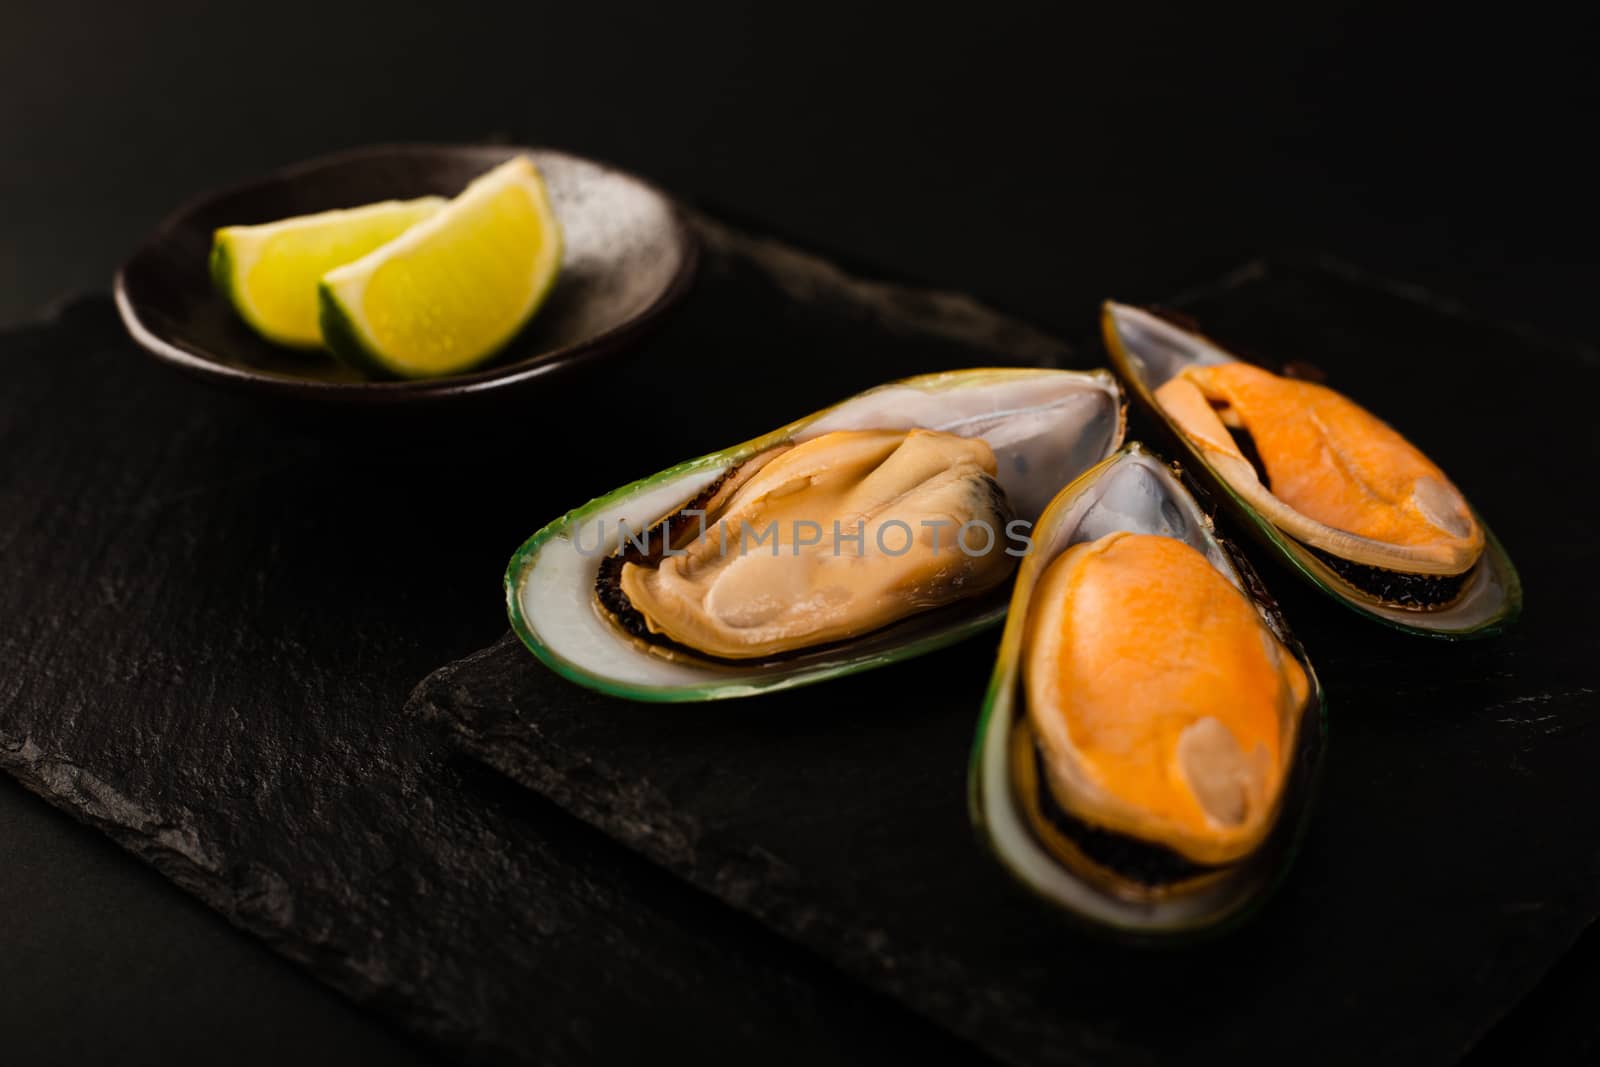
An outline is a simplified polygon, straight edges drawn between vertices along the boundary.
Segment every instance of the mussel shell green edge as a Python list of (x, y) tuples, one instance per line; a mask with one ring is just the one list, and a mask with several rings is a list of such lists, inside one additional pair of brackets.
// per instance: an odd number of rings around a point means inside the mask
[(1310, 690), (1296, 734), (1295, 748), (1274, 826), (1255, 853), (1196, 891), (1156, 901), (1136, 901), (1112, 895), (1061, 863), (1037, 837), (1019, 803), (1011, 777), (1011, 736), (1020, 713), (1020, 667), (1025, 627), (1032, 591), (1042, 571), (1067, 544), (1029, 554), (1019, 570), (996, 664), (984, 700), (969, 761), (968, 811), (978, 839), (1015, 881), (1075, 926), (1122, 943), (1149, 946), (1177, 945), (1213, 937), (1236, 927), (1269, 897), (1286, 875), (1309, 824), (1327, 742), (1326, 696), (1310, 661), (1246, 559), (1214, 535), (1207, 518), (1173, 473), (1137, 442), (1131, 443), (1066, 487), (1040, 519), (1036, 544), (1053, 536), (1079, 496), (1119, 464), (1138, 463), (1166, 478), (1166, 485), (1186, 500), (1195, 524), (1188, 539), (1206, 544), (1206, 553), (1226, 576), (1231, 566), (1242, 588), (1305, 671)]
[[(1187, 475), (1208, 504), (1214, 502), (1245, 528), (1252, 538), (1310, 584), (1355, 613), (1398, 631), (1450, 641), (1490, 637), (1503, 631), (1520, 616), (1523, 595), (1520, 577), (1506, 550), (1476, 509), (1472, 511), (1485, 535), (1485, 549), (1456, 607), (1425, 611), (1385, 606), (1360, 593), (1303, 545), (1261, 516), (1215, 471), (1162, 410), (1109, 318), (1109, 306), (1103, 331), (1112, 366), (1143, 410), (1153, 419), (1185, 464)], [(1469, 614), (1464, 608), (1473, 596), (1491, 596), (1495, 599)]]
[[(653, 664), (662, 676), (658, 681), (628, 680), (579, 663), (550, 646), (528, 610), (529, 582), (538, 581), (541, 556), (549, 546), (599, 517), (644, 501), (630, 521), (637, 530), (689, 499), (731, 467), (792, 437), (846, 405), (886, 389), (909, 386), (931, 392), (987, 382), (1021, 381), (1028, 375), (1071, 375), (1103, 391), (1115, 415), (1108, 442), (1095, 458), (1103, 457), (1121, 444), (1125, 422), (1124, 403), (1117, 383), (1108, 371), (1073, 372), (1015, 368), (984, 368), (920, 376), (869, 390), (750, 441), (679, 464), (605, 494), (545, 525), (515, 551), (504, 575), (508, 622), (523, 644), (547, 667), (569, 680), (607, 695), (644, 702), (683, 703), (746, 697), (811, 684), (915, 657), (946, 647), (1003, 622), (1008, 586), (983, 599), (911, 617), (862, 638), (775, 661), (758, 661), (747, 664)], [(550, 595), (584, 598), (584, 610), (592, 610), (592, 587), (575, 581), (564, 587), (556, 584)], [(627, 636), (608, 630), (610, 640), (624, 642)]]

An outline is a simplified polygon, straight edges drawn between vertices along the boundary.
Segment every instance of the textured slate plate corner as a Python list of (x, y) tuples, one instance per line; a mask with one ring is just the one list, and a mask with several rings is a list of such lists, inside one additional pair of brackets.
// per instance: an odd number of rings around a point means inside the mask
[[(602, 698), (549, 674), (510, 636), (427, 679), (412, 696), (411, 711), (442, 724), (457, 745), (687, 879), (1012, 1063), (1145, 1063), (1173, 1058), (1315, 1063), (1451, 1063), (1528, 991), (1600, 910), (1600, 814), (1591, 785), (1600, 757), (1600, 704), (1592, 661), (1597, 634), (1590, 584), (1572, 576), (1595, 573), (1600, 506), (1585, 487), (1600, 458), (1588, 406), (1600, 383), (1597, 368), (1524, 334), (1482, 323), (1338, 268), (1258, 264), (1183, 303), (1213, 334), (1242, 349), (1312, 362), (1435, 456), (1495, 525), (1524, 570), (1529, 609), (1513, 632), (1477, 646), (1446, 646), (1382, 630), (1335, 609), (1275, 566), (1262, 570), (1329, 689), (1331, 745), (1319, 810), (1289, 881), (1250, 926), (1215, 944), (1156, 954), (1116, 949), (1071, 931), (1004, 881), (973, 844), (964, 807), (966, 757), (994, 642), (977, 638), (939, 656), (812, 689), (728, 706), (652, 708)], [(1454, 383), (1446, 396), (1436, 386), (1440, 367)]]

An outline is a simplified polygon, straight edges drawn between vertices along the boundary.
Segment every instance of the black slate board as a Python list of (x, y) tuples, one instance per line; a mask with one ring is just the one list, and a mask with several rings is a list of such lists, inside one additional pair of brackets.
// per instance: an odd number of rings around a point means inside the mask
[(501, 778), (458, 755), (398, 710), (425, 672), (488, 641), (505, 625), (498, 586), (506, 559), (533, 523), (597, 485), (617, 484), (885, 379), (941, 366), (1057, 360), (1061, 345), (957, 296), (860, 282), (817, 259), (701, 221), (708, 252), (697, 288), (664, 331), (633, 357), (538, 401), (395, 417), (280, 408), (190, 382), (153, 363), (124, 337), (107, 298), (80, 300), (53, 322), (0, 336), (0, 769), (109, 835), (205, 902), (341, 990), (470, 1059), (539, 1064), (622, 1060), (660, 1051), (811, 1062), (974, 1051)]
[(997, 639), (975, 639), (946, 653), (812, 689), (708, 706), (651, 707), (604, 699), (548, 673), (510, 636), (425, 681), (411, 710), (444, 723), (457, 744), (697, 884), (1007, 1059), (1020, 1064), (1185, 1061), (1451, 1063), (1533, 986), (1600, 910), (1600, 699), (1594, 614), (1597, 506), (1591, 480), (1600, 451), (1591, 413), (1598, 368), (1534, 340), (1330, 266), (1256, 266), (1182, 302), (1213, 334), (1246, 350), (1309, 362), (1394, 422), (1443, 464), (1488, 518), (1523, 571), (1528, 607), (1523, 625), (1503, 639), (1455, 646), (1389, 632), (1354, 617), (1270, 566), (1264, 573), (1317, 666), (1330, 696), (1331, 746), (1318, 813), (1289, 882), (1249, 927), (1221, 941), (1186, 950), (1143, 952), (1115, 947), (1071, 931), (1009, 885), (973, 842), (964, 805), (966, 756)]

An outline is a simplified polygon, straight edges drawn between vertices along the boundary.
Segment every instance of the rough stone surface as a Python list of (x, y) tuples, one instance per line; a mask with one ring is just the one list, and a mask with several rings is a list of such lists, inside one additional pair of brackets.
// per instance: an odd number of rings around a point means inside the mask
[(1394, 633), (1355, 617), (1271, 565), (1262, 570), (1321, 674), (1330, 699), (1330, 749), (1317, 816), (1285, 886), (1248, 927), (1218, 942), (1182, 950), (1143, 953), (1109, 946), (1069, 928), (1010, 886), (974, 843), (965, 808), (966, 757), (997, 639), (979, 638), (939, 655), (801, 691), (705, 706), (645, 706), (605, 699), (551, 675), (511, 636), (431, 676), (414, 694), (410, 710), (442, 724), (455, 743), (692, 882), (1014, 1063), (1281, 1062), (1453, 1063), (1531, 988), (1600, 910), (1600, 813), (1594, 786), (1600, 739), (1593, 579), (1599, 511), (1590, 476), (1600, 456), (1589, 410), (1599, 382), (1593, 365), (1520, 332), (1500, 329), (1333, 267), (1253, 267), (1183, 302), (1213, 334), (1253, 351), (1313, 364), (1433, 454), (1486, 516), (1522, 570), (1528, 605), (1521, 627), (1497, 640), (1453, 645)]
[(226, 916), (331, 984), (454, 1052), (481, 1061), (543, 1063), (615, 1061), (660, 1051), (812, 1063), (974, 1051), (468, 759), (399, 710), (425, 672), (488, 642), (504, 627), (499, 581), (507, 558), (533, 525), (585, 495), (757, 432), (884, 379), (946, 366), (1058, 360), (1062, 346), (959, 297), (857, 282), (817, 259), (705, 223), (710, 253), (696, 290), (659, 336), (603, 373), (471, 412), (321, 412), (280, 407), (191, 383), (150, 361), (124, 337), (108, 298), (80, 300), (50, 322), (0, 336), (0, 769), (111, 837)]

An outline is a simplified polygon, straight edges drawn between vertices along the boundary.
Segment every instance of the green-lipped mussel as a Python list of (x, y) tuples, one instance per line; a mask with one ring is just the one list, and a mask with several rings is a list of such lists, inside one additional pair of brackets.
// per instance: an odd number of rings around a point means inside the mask
[(1024, 553), (1029, 528), (1056, 490), (1119, 447), (1124, 415), (1120, 391), (1109, 373), (1022, 369), (980, 369), (922, 376), (876, 388), (757, 439), (686, 463), (617, 490), (549, 524), (513, 556), (505, 578), (512, 628), (543, 662), (575, 681), (615, 695), (654, 701), (706, 700), (747, 695), (858, 671), (942, 647), (1004, 618), (1007, 583)]
[(975, 825), (992, 852), (1021, 884), (1083, 922), (1140, 940), (1223, 928), (1259, 902), (1286, 868), (1306, 818), (1324, 743), (1323, 697), (1314, 672), (1254, 573), (1214, 535), (1210, 522), (1173, 472), (1134, 443), (1078, 478), (1049, 505), (1033, 532), (1033, 549), (1019, 567), (1002, 645), (979, 725), (970, 771), (970, 802)]
[(1444, 472), (1405, 438), (1356, 403), (1324, 385), (1280, 376), (1240, 359), (1197, 332), (1139, 308), (1107, 302), (1101, 323), (1113, 364), (1143, 406), (1168, 429), (1200, 485), (1239, 518), (1261, 542), (1319, 588), (1355, 610), (1398, 629), (1449, 638), (1495, 633), (1516, 617), (1521, 605), (1520, 579), (1502, 547)]

